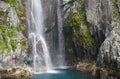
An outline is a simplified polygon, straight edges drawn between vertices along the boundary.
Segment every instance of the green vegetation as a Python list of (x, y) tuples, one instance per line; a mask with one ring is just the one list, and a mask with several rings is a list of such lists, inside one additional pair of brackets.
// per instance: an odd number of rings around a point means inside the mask
[(8, 26), (4, 25), (0, 25), (0, 37), (1, 35), (0, 44), (0, 48), (2, 51), (0, 53), (1, 55), (4, 51), (3, 50), (7, 49), (7, 52), (10, 52), (10, 49), (8, 45), (8, 38), (7, 34)]
[(16, 26), (12, 25), (13, 26), (9, 25), (8, 21), (7, 23), (7, 20), (9, 9), (4, 12), (1, 8), (0, 11), (0, 16), (4, 17), (2, 18), (4, 19), (0, 21), (0, 55), (3, 54), (9, 55), (9, 54), (12, 49), (15, 53), (15, 49), (17, 48), (18, 43), (20, 43), (22, 47), (22, 50), (25, 50), (27, 48), (26, 44), (26, 40), (25, 39), (19, 40), (15, 39), (16, 37), (16, 35), (21, 34), (21, 31), (22, 33), (25, 29), (25, 24), (24, 26), (23, 21), (25, 18), (23, 12), (23, 6), (21, 2), (19, 1), (21, 0), (2, 0), (5, 2), (11, 4), (12, 7), (15, 7), (15, 11), (16, 10), (20, 21), (19, 28), (16, 28)]
[(11, 4), (12, 7), (15, 7), (15, 9), (17, 12), (20, 22), (19, 28), (20, 26), (19, 31), (22, 31), (22, 33), (25, 29), (25, 24), (24, 26), (23, 22), (25, 19), (23, 6), (20, 0), (5, 0), (5, 2)]
[(16, 30), (9, 30), (9, 36), (12, 37), (18, 34), (19, 32)]
[(112, 10), (111, 10), (113, 18), (115, 22), (120, 23), (120, 18), (119, 20), (120, 17), (119, 10), (117, 2), (117, 0), (110, 0), (112, 3)]
[(3, 1), (13, 5), (15, 5), (16, 1), (17, 0), (3, 0)]
[(4, 13), (0, 8), (0, 15), (4, 15)]
[(18, 44), (17, 40), (11, 40), (12, 51), (13, 50), (14, 52), (17, 47), (17, 43)]
[[(75, 44), (76, 47), (77, 45), (78, 51), (81, 51), (81, 48), (83, 51), (83, 49), (87, 51), (88, 52), (90, 53), (87, 55), (92, 54), (92, 56), (94, 51), (95, 53), (96, 48), (96, 44), (95, 40), (92, 36), (90, 32), (90, 28), (88, 23), (86, 19), (86, 16), (84, 6), (84, 0), (83, 0), (80, 2), (81, 6), (77, 7), (75, 11), (69, 16), (66, 22), (67, 29), (66, 27), (67, 33), (67, 38), (68, 36), (67, 43), (67, 47), (71, 47), (68, 45), (72, 45), (71, 42), (73, 40)], [(69, 33), (72, 32), (71, 34)]]
[(22, 50), (27, 49), (26, 42), (27, 41), (23, 39), (24, 40), (20, 40), (19, 44), (20, 43), (22, 47)]
[[(115, 21), (113, 22), (116, 22), (120, 25), (120, 15), (118, 6), (117, 1), (118, 0), (110, 0), (112, 4), (112, 10), (111, 11), (113, 20)], [(116, 32), (116, 33), (120, 35), (120, 29), (118, 28)], [(119, 27), (120, 27), (120, 26), (119, 26)]]
[(20, 25), (19, 23), (19, 29), (22, 31), (26, 30), (25, 29), (25, 25), (21, 23)]
[(11, 49), (9, 45), (11, 43), (12, 48), (13, 50), (17, 47), (14, 47), (18, 45), (14, 43), (12, 39), (11, 41), (11, 39), (20, 32), (17, 31), (17, 29), (10, 29), (8, 28), (9, 26), (1, 24), (0, 25), (0, 37), (1, 35), (0, 44), (0, 48), (2, 51), (3, 54), (5, 49), (6, 51), (7, 49), (7, 55), (9, 51), (10, 53), (10, 49)]
[[(16, 36), (18, 33), (19, 35), (19, 33), (15, 27), (14, 27), (11, 29), (7, 28), (10, 26), (4, 25), (0, 25), (0, 36), (2, 36), (2, 39), (0, 39), (0, 46), (1, 44), (0, 49), (4, 50), (7, 49), (9, 50), (6, 52), (10, 52), (9, 48), (10, 50), (10, 46), (8, 45), (11, 44), (12, 48), (12, 49), (14, 52), (17, 47), (17, 44), (20, 43), (23, 47), (23, 49), (26, 49), (26, 40), (19, 40), (21, 41), (17, 40), (13, 40), (14, 36)], [(10, 43), (8, 41), (9, 38), (10, 42)]]

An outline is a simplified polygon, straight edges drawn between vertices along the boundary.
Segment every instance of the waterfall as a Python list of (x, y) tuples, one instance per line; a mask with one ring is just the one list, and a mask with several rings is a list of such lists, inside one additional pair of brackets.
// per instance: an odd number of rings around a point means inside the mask
[[(39, 0), (27, 0), (26, 9), (26, 14), (28, 25), (28, 42), (29, 44), (30, 42), (29, 47), (32, 47), (28, 49), (31, 49), (30, 54), (32, 53), (33, 67), (34, 71), (37, 72), (41, 72), (48, 71), (53, 69), (53, 67), (55, 67), (52, 63), (53, 61), (57, 61), (54, 63), (57, 63), (57, 67), (63, 67), (65, 64), (65, 53), (64, 55), (65, 51), (64, 42), (63, 29), (62, 16), (61, 9), (61, 5), (60, 0), (57, 1), (58, 5), (57, 3), (57, 12), (56, 10), (57, 16), (57, 22), (58, 26), (57, 24), (58, 30), (58, 48), (57, 52), (54, 53), (57, 53), (52, 55), (56, 55), (51, 57), (56, 57), (51, 59), (51, 58), (49, 50), (49, 46), (46, 44), (48, 44), (45, 37), (47, 36), (45, 36), (45, 32), (46, 26), (45, 28), (45, 23), (49, 23), (50, 22), (45, 22), (45, 17), (48, 17), (44, 15), (48, 13), (44, 13), (47, 12), (46, 10), (50, 9), (47, 7), (49, 9), (45, 9), (45, 5), (40, 4), (45, 1)], [(43, 5), (44, 7), (45, 10), (43, 10)], [(52, 51), (51, 54), (53, 53)], [(46, 5), (48, 6), (50, 5)], [(56, 18), (55, 16), (54, 18)]]
[(58, 63), (60, 63), (59, 66), (61, 67), (65, 65), (65, 49), (64, 42), (63, 29), (62, 15), (61, 4), (61, 0), (58, 0), (57, 8), (57, 12), (58, 26), (58, 34), (59, 42), (58, 40), (59, 45), (58, 54), (58, 60), (59, 58)]
[(44, 29), (44, 17), (43, 13), (44, 14), (41, 2), (41, 0), (28, 0), (27, 2), (26, 9), (26, 13), (28, 25), (28, 34), (29, 34), (28, 36), (32, 46), (33, 60), (33, 67), (35, 72), (47, 71), (52, 69), (52, 65), (51, 58), (49, 52), (47, 43), (45, 38), (44, 31), (45, 27)]

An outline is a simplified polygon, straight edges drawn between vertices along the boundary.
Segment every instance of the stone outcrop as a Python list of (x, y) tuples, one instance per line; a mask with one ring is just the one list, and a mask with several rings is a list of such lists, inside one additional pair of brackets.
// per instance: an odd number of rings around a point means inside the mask
[(120, 68), (120, 37), (119, 32), (120, 34), (119, 29), (118, 27), (117, 27), (113, 29), (109, 35), (108, 37), (107, 35), (107, 37), (103, 43), (100, 48), (99, 56), (97, 57), (99, 57), (98, 60), (99, 64), (102, 64), (100, 65), (111, 67)]
[(0, 70), (0, 79), (30, 79), (31, 78), (33, 73), (31, 68), (21, 67), (12, 67), (14, 68), (1, 69)]
[(100, 41), (98, 42), (99, 46), (97, 47), (101, 48), (99, 50), (98, 60), (99, 60), (101, 61), (97, 63), (101, 63), (101, 65), (108, 65), (110, 68), (110, 66), (115, 67), (119, 67), (119, 58), (120, 56), (118, 51), (119, 49), (119, 45), (118, 41), (119, 37), (118, 29), (120, 28), (119, 25), (120, 22), (118, 18), (119, 18), (118, 8), (115, 6), (118, 6), (119, 2), (118, 1), (120, 0), (103, 0), (105, 1), (100, 0), (100, 1), (98, 0), (94, 1), (94, 0), (89, 2), (89, 0), (87, 0), (86, 4), (87, 4), (86, 10), (86, 14), (87, 20), (91, 25), (91, 31), (93, 35), (94, 35), (96, 39), (97, 37), (96, 41)]
[[(22, 14), (22, 7), (20, 2), (19, 1), (17, 5), (15, 5), (16, 3), (15, 4), (16, 0), (15, 2), (11, 2), (7, 0), (2, 1), (4, 0), (0, 1), (0, 64), (1, 62), (0, 67), (5, 67), (15, 65), (15, 64), (20, 65), (22, 64), (23, 65), (24, 60), (23, 60), (26, 54), (25, 54), (27, 46), (26, 45), (26, 40), (27, 40), (23, 33), (24, 28), (25, 30), (24, 26), (23, 21), (22, 23), (24, 16)], [(17, 60), (17, 64), (16, 62)]]
[(86, 17), (85, 4), (85, 0), (71, 0), (69, 1), (64, 3), (63, 6), (64, 23), (64, 27), (65, 41), (66, 49), (67, 59), (71, 61), (73, 61), (70, 59), (74, 59), (73, 62), (78, 61), (84, 60), (84, 59), (88, 60), (92, 60), (96, 59), (96, 42), (91, 33), (90, 27), (88, 22), (87, 21)]
[[(64, 28), (66, 43), (66, 48), (67, 56), (68, 60), (76, 62), (75, 61), (87, 60), (90, 61), (97, 60), (98, 64), (102, 66), (105, 66), (119, 68), (120, 66), (120, 60), (119, 49), (120, 51), (119, 44), (119, 39), (120, 33), (119, 35), (120, 23), (120, 4), (120, 0), (63, 0), (63, 11), (64, 23), (65, 27)], [(71, 60), (71, 58), (73, 59), (75, 60)]]

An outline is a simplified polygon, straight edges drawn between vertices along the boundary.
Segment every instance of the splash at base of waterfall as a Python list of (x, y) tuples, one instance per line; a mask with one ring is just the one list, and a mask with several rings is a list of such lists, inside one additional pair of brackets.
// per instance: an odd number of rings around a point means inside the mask
[(53, 67), (53, 69), (51, 70), (49, 70), (41, 72), (34, 72), (34, 74), (43, 74), (47, 73), (52, 74), (57, 74), (62, 72), (58, 70), (60, 69), (64, 70), (65, 69), (69, 69), (71, 67), (67, 66), (62, 66), (60, 67)]
[(46, 73), (53, 74), (62, 73), (60, 71), (56, 70), (47, 70), (49, 71), (39, 72), (34, 72), (34, 74), (45, 74)]

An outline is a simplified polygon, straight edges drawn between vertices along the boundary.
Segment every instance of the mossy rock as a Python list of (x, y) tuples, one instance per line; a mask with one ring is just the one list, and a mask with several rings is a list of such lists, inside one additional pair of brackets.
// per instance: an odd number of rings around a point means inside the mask
[[(78, 54), (82, 51), (89, 57), (91, 54), (91, 56), (95, 56), (96, 48), (96, 44), (95, 40), (92, 36), (91, 34), (89, 25), (86, 19), (85, 9), (84, 5), (85, 7), (84, 3), (85, 4), (84, 0), (82, 0), (80, 3), (81, 6), (79, 6), (71, 13), (65, 22), (66, 27), (65, 32), (66, 30), (66, 45), (68, 49), (72, 49), (73, 44), (70, 43), (74, 43), (75, 47), (73, 47), (77, 50)], [(71, 32), (73, 33), (70, 33)]]

